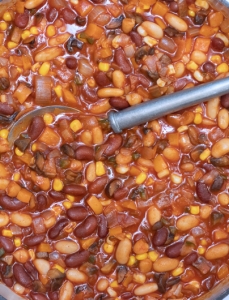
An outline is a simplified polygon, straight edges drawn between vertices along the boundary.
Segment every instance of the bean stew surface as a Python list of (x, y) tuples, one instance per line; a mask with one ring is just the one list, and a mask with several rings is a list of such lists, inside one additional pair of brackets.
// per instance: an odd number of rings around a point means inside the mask
[[(88, 300), (97, 299), (118, 300), (195, 299), (211, 290), (229, 274), (229, 127), (229, 95), (211, 99), (210, 92), (208, 102), (125, 131), (120, 134), (112, 133), (107, 120), (107, 113), (112, 109), (119, 110), (184, 89), (215, 80), (229, 75), (229, 20), (212, 1), (196, 0), (24, 0), (10, 6), (0, 16), (0, 276), (3, 283), (25, 299), (40, 300)], [(44, 106), (58, 104), (78, 108), (82, 113), (69, 113), (56, 115), (49, 113), (33, 118), (27, 128), (20, 133), (11, 149), (7, 139), (11, 125), (26, 112)]]

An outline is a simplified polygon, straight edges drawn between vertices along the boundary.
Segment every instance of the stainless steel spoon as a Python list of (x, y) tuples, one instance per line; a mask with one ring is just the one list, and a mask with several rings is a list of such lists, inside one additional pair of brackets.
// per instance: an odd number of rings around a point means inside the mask
[[(119, 133), (124, 129), (130, 128), (147, 122), (177, 111), (181, 110), (222, 95), (229, 93), (229, 76), (215, 81), (185, 90), (184, 90), (158, 98), (155, 100), (148, 101), (143, 103), (118, 112), (111, 111), (108, 115), (108, 119), (114, 132)], [(46, 113), (52, 113), (56, 114), (65, 113), (82, 113), (78, 110), (70, 107), (54, 105), (54, 106), (43, 107), (27, 113), (22, 116), (19, 120), (14, 123), (10, 130), (8, 140), (11, 146), (15, 140), (20, 134), (23, 131), (27, 128), (32, 118), (39, 115), (43, 115)]]

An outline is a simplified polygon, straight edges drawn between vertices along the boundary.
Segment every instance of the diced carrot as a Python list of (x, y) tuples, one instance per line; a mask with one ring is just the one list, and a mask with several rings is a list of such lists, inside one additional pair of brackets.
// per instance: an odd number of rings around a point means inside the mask
[(45, 191), (48, 190), (49, 190), (50, 186), (50, 180), (51, 179), (47, 178), (37, 175), (33, 170), (31, 173), (31, 178), (35, 185), (36, 184), (39, 188), (40, 186), (40, 189)]
[(0, 56), (7, 57), (8, 57), (9, 53), (9, 51), (5, 46), (1, 45), (0, 46)]
[(50, 279), (48, 276), (39, 274), (39, 279), (44, 286), (48, 284), (47, 283), (51, 280)]
[[(153, 7), (151, 13), (155, 15), (159, 15), (163, 17), (169, 10), (168, 6), (159, 1), (157, 1)], [(148, 0), (143, 0), (143, 1), (147, 1)], [(150, 1), (152, 0), (149, 0)]]
[(19, 159), (25, 163), (26, 164), (30, 166), (31, 164), (32, 158), (33, 158), (32, 154), (28, 153), (24, 153), (22, 156), (18, 156), (18, 160)]
[(212, 27), (218, 27), (222, 24), (224, 17), (222, 12), (216, 12), (212, 13), (209, 15), (208, 16), (209, 25)]
[(185, 51), (185, 53), (189, 53), (188, 54), (191, 52), (193, 45), (193, 39), (191, 37), (187, 37), (189, 38), (186, 38)]
[(121, 234), (122, 234), (122, 227), (120, 226), (115, 226), (117, 227), (110, 228), (109, 231), (109, 235), (111, 236), (115, 236)]
[(126, 200), (122, 202), (121, 201), (121, 206), (125, 208), (133, 210), (137, 210), (137, 207), (134, 201), (130, 200)]
[(17, 195), (17, 199), (21, 201), (21, 202), (28, 203), (29, 203), (30, 199), (31, 199), (32, 193), (29, 191), (23, 188), (22, 188)]
[(85, 250), (87, 249), (96, 241), (97, 237), (92, 237), (84, 240), (80, 240), (81, 247)]
[(158, 155), (154, 158), (153, 162), (154, 164), (154, 168), (157, 173), (162, 171), (166, 169), (167, 169), (167, 165), (163, 157), (161, 156), (163, 155)]
[(23, 68), (25, 70), (30, 70), (32, 66), (32, 64), (31, 60), (29, 56), (22, 56)]
[(98, 50), (98, 56), (102, 58), (106, 58), (112, 56), (112, 50), (109, 48), (104, 48), (106, 49), (102, 49)]
[(70, 104), (76, 104), (77, 100), (76, 102), (76, 98), (68, 89), (62, 88), (62, 90), (64, 101)]
[(44, 143), (50, 146), (56, 146), (58, 145), (60, 141), (60, 137), (52, 128), (48, 127), (47, 126), (39, 138), (39, 141)]
[(0, 33), (0, 44), (3, 44), (4, 38), (4, 34), (2, 33)]
[(151, 5), (155, 4), (157, 0), (140, 0), (139, 3), (141, 5), (151, 6)]
[(23, 67), (23, 62), (22, 57), (24, 56), (20, 56), (12, 55), (10, 57), (10, 63), (19, 67)]
[(145, 99), (150, 99), (150, 95), (148, 91), (142, 87), (141, 86), (137, 88), (137, 93)]
[(94, 212), (94, 213), (99, 215), (100, 214), (103, 212), (103, 207), (99, 200), (94, 196), (91, 196), (87, 201), (87, 203)]
[(50, 244), (46, 243), (42, 243), (38, 245), (37, 250), (39, 252), (50, 252), (48, 253), (52, 252), (52, 248), (51, 248)]
[(135, 166), (131, 166), (130, 170), (129, 171), (130, 175), (132, 176), (136, 176), (140, 174), (141, 172), (142, 171)]
[(11, 34), (11, 41), (16, 42), (14, 43), (19, 43), (21, 39), (21, 35), (23, 31), (22, 29), (18, 27), (14, 27)]
[(25, 2), (19, 1), (17, 1), (16, 4), (16, 9), (17, 13), (24, 13)]
[(122, 280), (122, 284), (124, 287), (128, 287), (131, 282), (132, 282), (133, 276), (132, 274), (128, 273), (127, 273), (123, 281)]
[(1, 162), (0, 165), (0, 176), (1, 178), (6, 177), (10, 174), (9, 173), (7, 169), (6, 170), (6, 166), (4, 166)]
[(103, 33), (104, 32), (103, 28), (102, 28), (97, 25), (93, 23), (89, 23), (85, 31), (85, 34), (89, 36), (89, 37), (93, 37), (95, 39), (99, 39)]
[(6, 193), (9, 197), (16, 197), (20, 191), (22, 189), (20, 185), (19, 185), (15, 182), (14, 181), (10, 181), (9, 185), (7, 186)]
[(210, 44), (211, 44), (211, 39), (205, 38), (197, 38), (194, 45), (194, 50), (199, 50), (204, 52), (208, 52)]
[(211, 36), (218, 32), (218, 27), (216, 27), (214, 28), (208, 25), (204, 24), (200, 29), (200, 35), (202, 35), (206, 37), (210, 37)]
[(160, 26), (163, 30), (166, 28), (166, 25), (161, 18), (157, 17), (154, 19), (156, 24)]
[(13, 95), (21, 104), (23, 104), (31, 93), (32, 93), (32, 90), (25, 85), (26, 84), (20, 83)]
[(10, 181), (6, 179), (0, 179), (0, 190), (6, 190), (7, 186), (9, 185)]
[(121, 14), (122, 10), (122, 6), (119, 5), (115, 3), (113, 4), (106, 5), (106, 7), (108, 10), (113, 16), (114, 17), (116, 18), (117, 17)]
[(93, 6), (88, 0), (81, 0), (78, 4), (74, 6), (75, 9), (78, 14), (83, 17), (87, 16), (91, 10), (92, 10)]
[(9, 142), (5, 139), (0, 137), (0, 153), (4, 153), (5, 152), (10, 151)]
[(169, 144), (172, 146), (178, 147), (179, 145), (179, 138), (180, 134), (178, 133), (168, 133), (167, 137), (168, 137)]

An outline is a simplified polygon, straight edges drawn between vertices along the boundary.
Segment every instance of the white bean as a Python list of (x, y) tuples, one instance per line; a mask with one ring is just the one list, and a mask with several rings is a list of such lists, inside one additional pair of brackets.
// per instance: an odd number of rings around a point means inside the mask
[(226, 129), (228, 127), (229, 123), (229, 117), (228, 110), (224, 108), (225, 109), (221, 109), (218, 114), (218, 126), (222, 129)]
[(178, 259), (173, 259), (166, 257), (160, 257), (162, 258), (158, 258), (153, 264), (153, 267), (154, 271), (159, 272), (167, 272), (173, 270), (178, 267), (179, 261)]
[(78, 251), (79, 250), (79, 246), (76, 242), (72, 241), (62, 240), (64, 241), (59, 241), (55, 244), (54, 248), (60, 252), (60, 253), (65, 254), (71, 254)]
[(33, 260), (33, 263), (38, 272), (42, 275), (46, 275), (50, 269), (50, 264), (47, 260), (43, 259), (37, 259)]
[(179, 31), (184, 32), (188, 30), (188, 26), (186, 22), (176, 15), (171, 13), (166, 13), (166, 15), (164, 17), (165, 19), (171, 26)]
[(213, 145), (211, 154), (212, 154), (213, 157), (218, 158), (219, 158), (225, 155), (229, 152), (229, 138), (224, 138), (219, 141), (218, 141)]
[(126, 79), (125, 78), (125, 74), (120, 70), (115, 70), (112, 74), (112, 80), (115, 87), (118, 88), (122, 89), (124, 87)]
[(156, 207), (152, 206), (153, 207), (150, 207), (147, 213), (147, 217), (150, 225), (153, 226), (156, 222), (160, 221), (161, 217), (161, 213)]
[(74, 287), (72, 283), (69, 281), (65, 281), (63, 285), (61, 286), (59, 296), (59, 300), (70, 300), (72, 297), (74, 291)]
[(97, 95), (98, 93), (98, 97), (103, 98), (116, 97), (123, 96), (124, 92), (124, 90), (118, 88), (114, 88), (108, 87), (107, 88), (103, 88), (98, 90)]
[(97, 288), (99, 292), (104, 291), (108, 288), (109, 284), (109, 281), (105, 278), (101, 278), (97, 283)]
[(77, 269), (71, 268), (73, 269), (69, 269), (66, 273), (66, 278), (72, 282), (78, 284), (86, 283), (88, 279), (88, 276), (84, 273), (80, 271)]
[(30, 258), (28, 251), (25, 249), (22, 248), (17, 250), (13, 253), (14, 258), (19, 262), (22, 263), (26, 263)]
[[(147, 34), (148, 35), (156, 39), (161, 39), (163, 36), (163, 31), (160, 26), (153, 22), (149, 21), (144, 21), (141, 25), (141, 29), (142, 27), (144, 33), (144, 30)], [(139, 29), (137, 29), (140, 36), (142, 31)]]
[(191, 215), (187, 215), (183, 216), (177, 220), (176, 227), (179, 229), (177, 230), (186, 231), (192, 228), (197, 226), (199, 224), (199, 220), (198, 217)]
[(10, 219), (7, 213), (3, 211), (0, 211), (0, 227), (1, 227), (5, 226), (9, 223)]
[(219, 111), (220, 99), (219, 97), (216, 97), (212, 99), (207, 102), (206, 113), (209, 118), (214, 119), (215, 119)]
[(229, 247), (228, 245), (224, 243), (219, 243), (221, 244), (218, 244), (209, 248), (206, 252), (205, 255), (206, 259), (210, 260), (219, 259), (224, 257), (228, 255), (229, 251)]
[(142, 285), (137, 287), (136, 289), (135, 287), (134, 294), (137, 296), (142, 296), (147, 295), (154, 292), (158, 290), (158, 285), (155, 283), (145, 283), (147, 284), (142, 284)]
[(17, 225), (23, 227), (27, 227), (31, 225), (32, 223), (32, 218), (29, 214), (18, 212), (13, 212), (10, 217), (12, 223), (16, 224)]
[(126, 239), (120, 241), (116, 250), (116, 254), (115, 254), (117, 262), (121, 264), (126, 264), (128, 262), (130, 253), (131, 251), (132, 245), (131, 241), (127, 238), (124, 238)]
[(191, 60), (195, 62), (196, 64), (200, 65), (207, 61), (207, 57), (205, 53), (199, 50), (194, 50), (191, 55)]

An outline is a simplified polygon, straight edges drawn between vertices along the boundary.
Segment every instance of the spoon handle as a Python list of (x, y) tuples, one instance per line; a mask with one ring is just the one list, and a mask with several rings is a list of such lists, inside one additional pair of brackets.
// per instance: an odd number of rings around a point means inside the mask
[(188, 89), (164, 96), (161, 97), (155, 100), (148, 101), (143, 103), (126, 109), (122, 111), (117, 112), (111, 111), (108, 116), (109, 121), (112, 128), (114, 132), (119, 133), (124, 129), (130, 128), (147, 122), (177, 111), (181, 110), (211, 99), (225, 94), (229, 92), (229, 77), (217, 80)]

